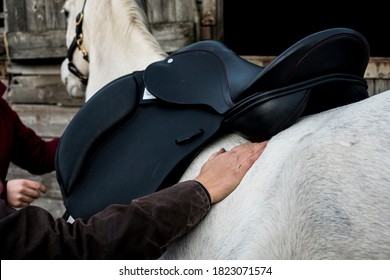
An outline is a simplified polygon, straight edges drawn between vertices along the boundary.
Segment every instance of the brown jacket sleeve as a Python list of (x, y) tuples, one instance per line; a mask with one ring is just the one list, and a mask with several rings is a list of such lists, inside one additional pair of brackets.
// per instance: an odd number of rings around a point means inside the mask
[(0, 251), (1, 259), (157, 259), (163, 254), (171, 243), (181, 237), (201, 221), (210, 209), (210, 202), (207, 193), (197, 181), (186, 181), (149, 195), (132, 201), (130, 205), (113, 205), (93, 216), (87, 221), (80, 219), (71, 224), (60, 218), (56, 220), (44, 209), (30, 205), (18, 211), (11, 211), (9, 206), (2, 200), (0, 204)]

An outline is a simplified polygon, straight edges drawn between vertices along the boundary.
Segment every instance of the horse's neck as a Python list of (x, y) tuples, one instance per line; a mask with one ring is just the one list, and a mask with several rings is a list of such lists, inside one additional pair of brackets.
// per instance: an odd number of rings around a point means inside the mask
[[(90, 46), (90, 67), (89, 80), (92, 82), (88, 84), (86, 95), (86, 100), (94, 94), (103, 86), (116, 78), (135, 71), (144, 70), (150, 64), (156, 61), (164, 59), (166, 54), (151, 33), (142, 24), (138, 25), (118, 20), (113, 20), (105, 24), (104, 28), (98, 28), (92, 32), (91, 36), (95, 36), (93, 40), (94, 44)], [(128, 18), (124, 15), (123, 16), (118, 15), (115, 19)]]
[[(95, 81), (95, 83), (88, 84), (86, 95), (87, 99), (103, 86), (116, 78), (135, 71), (143, 70), (151, 63), (163, 59), (164, 57), (161, 52), (157, 51), (149, 45), (143, 39), (141, 34), (134, 30), (125, 43), (120, 41), (126, 39), (121, 36), (113, 36), (102, 41), (102, 45), (95, 45), (94, 48), (90, 50), (90, 81)], [(110, 55), (106, 55), (107, 51)]]

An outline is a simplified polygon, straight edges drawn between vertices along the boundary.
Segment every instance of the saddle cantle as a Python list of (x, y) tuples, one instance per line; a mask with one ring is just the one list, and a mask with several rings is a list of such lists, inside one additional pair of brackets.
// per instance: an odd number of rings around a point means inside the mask
[[(365, 38), (358, 32), (345, 28), (334, 28), (315, 33), (294, 44), (267, 66), (261, 67), (241, 58), (219, 41), (201, 41), (188, 46), (149, 66), (144, 70), (125, 75), (109, 83), (96, 93), (78, 112), (65, 130), (57, 151), (56, 163), (57, 176), (67, 212), (74, 218), (87, 218), (113, 203), (128, 204), (130, 200), (153, 192), (177, 182), (193, 159), (207, 143), (226, 132), (236, 132), (251, 141), (263, 141), (292, 125), (299, 117), (355, 102), (368, 97), (366, 82), (363, 76), (369, 60), (369, 47)], [(147, 98), (147, 93), (153, 95), (153, 99)]]

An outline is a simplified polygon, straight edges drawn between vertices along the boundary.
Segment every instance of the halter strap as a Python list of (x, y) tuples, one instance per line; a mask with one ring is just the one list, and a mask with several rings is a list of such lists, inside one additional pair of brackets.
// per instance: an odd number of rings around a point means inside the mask
[(86, 0), (85, 0), (83, 5), (82, 10), (76, 17), (76, 26), (75, 30), (76, 34), (67, 52), (67, 57), (69, 62), (68, 64), (68, 68), (70, 72), (80, 79), (83, 84), (87, 84), (88, 82), (88, 76), (85, 75), (81, 73), (81, 72), (76, 66), (73, 62), (73, 55), (77, 47), (82, 53), (84, 59), (88, 62), (89, 62), (89, 57), (87, 49), (83, 46), (83, 33), (82, 28), (84, 16), (84, 11), (86, 3)]

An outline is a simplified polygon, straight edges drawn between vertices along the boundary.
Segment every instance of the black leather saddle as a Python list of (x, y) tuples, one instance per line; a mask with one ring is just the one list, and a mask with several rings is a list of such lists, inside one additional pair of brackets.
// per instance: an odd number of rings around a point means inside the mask
[(369, 47), (367, 41), (359, 32), (346, 28), (334, 28), (315, 33), (299, 41), (285, 51), (266, 67), (260, 67), (240, 57), (219, 41), (203, 41), (192, 44), (174, 53), (163, 60), (149, 65), (146, 69), (123, 76), (109, 83), (96, 93), (77, 113), (64, 132), (57, 151), (56, 162), (57, 176), (67, 213), (74, 218), (87, 218), (111, 204), (127, 204), (133, 199), (159, 190), (176, 183), (194, 158), (206, 144), (227, 132), (237, 133), (251, 141), (263, 141), (289, 127), (300, 117), (362, 100), (368, 97), (367, 84), (363, 77), (369, 60)]

